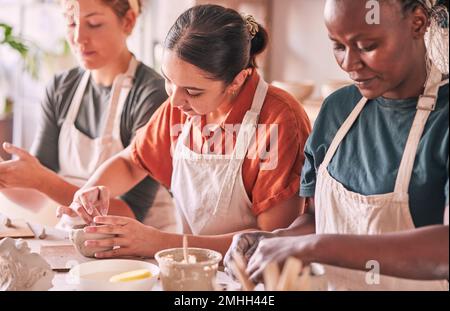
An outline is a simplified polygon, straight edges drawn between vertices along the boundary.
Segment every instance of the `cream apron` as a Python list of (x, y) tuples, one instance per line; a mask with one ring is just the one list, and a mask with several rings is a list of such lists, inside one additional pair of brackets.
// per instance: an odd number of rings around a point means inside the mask
[[(416, 115), (408, 138), (397, 176), (394, 192), (380, 195), (365, 196), (349, 191), (328, 173), (327, 168), (337, 149), (367, 103), (367, 99), (363, 98), (357, 105), (337, 133), (329, 148), (323, 162), (319, 168), (315, 196), (316, 234), (344, 234), (373, 235), (414, 229), (415, 227), (410, 213), (408, 191), (418, 146), (430, 113), (435, 109), (437, 95), (440, 86), (448, 82), (441, 83), (442, 74), (434, 67), (433, 67), (425, 89), (424, 95), (419, 98)], [(446, 280), (440, 281), (421, 281), (409, 280), (385, 276), (381, 276), (378, 282), (366, 281), (368, 273), (354, 270), (325, 266), (330, 289), (343, 290), (448, 290), (448, 284)], [(382, 274), (382, 265), (379, 270)]]
[[(77, 129), (75, 124), (85, 91), (91, 75), (89, 71), (85, 72), (78, 86), (66, 117), (61, 129), (59, 137), (59, 158), (60, 170), (59, 175), (69, 182), (79, 187), (83, 186), (101, 164), (124, 149), (121, 139), (120, 130), (120, 125), (123, 108), (129, 93), (133, 85), (135, 73), (139, 63), (133, 56), (130, 62), (129, 67), (126, 73), (118, 75), (115, 79), (112, 86), (110, 101), (108, 106), (106, 123), (98, 138), (92, 139)], [(79, 217), (70, 217), (64, 214), (56, 227), (62, 229), (70, 229), (74, 226), (84, 224), (84, 221)]]
[(245, 190), (242, 175), (242, 165), (251, 142), (250, 138), (254, 138), (260, 114), (268, 89), (267, 83), (260, 78), (253, 100), (251, 109), (246, 113), (239, 131), (232, 155), (200, 154), (196, 153), (185, 145), (189, 140), (193, 117), (187, 121), (177, 142), (173, 156), (173, 169), (171, 189), (174, 196), (175, 204), (179, 212), (183, 225), (183, 232), (198, 235), (215, 235), (229, 233), (252, 228), (257, 228), (256, 218), (251, 211), (252, 204)]
[(77, 129), (75, 123), (86, 87), (90, 79), (90, 72), (86, 70), (79, 84), (72, 101), (66, 118), (61, 129), (59, 139), (59, 151), (60, 175), (74, 182), (79, 186), (83, 185), (101, 164), (124, 149), (121, 139), (120, 132), (120, 125), (122, 112), (125, 102), (134, 82), (134, 77), (138, 64), (137, 60), (133, 57), (128, 68), (127, 72), (116, 77), (113, 84), (111, 96), (107, 112), (107, 119), (105, 125), (98, 138), (92, 139)]

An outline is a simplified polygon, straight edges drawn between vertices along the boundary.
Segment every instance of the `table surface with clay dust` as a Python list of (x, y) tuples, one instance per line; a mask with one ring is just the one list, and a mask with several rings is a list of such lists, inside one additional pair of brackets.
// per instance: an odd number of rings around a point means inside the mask
[[(55, 272), (55, 276), (53, 280), (54, 287), (50, 290), (61, 291), (72, 291), (77, 290), (76, 285), (70, 283), (69, 272), (70, 268), (77, 264), (90, 261), (97, 260), (84, 257), (77, 253), (69, 240), (68, 233), (54, 228), (58, 220), (55, 216), (56, 212), (57, 204), (50, 200), (46, 199), (42, 199), (42, 195), (27, 190), (26, 194), (29, 199), (27, 202), (22, 202), (20, 205), (8, 199), (0, 191), (0, 218), (9, 217), (14, 223), (19, 222), (31, 230), (34, 234), (35, 238), (31, 238), (32, 234), (25, 239), (32, 252), (40, 254), (50, 265)], [(232, 280), (224, 272), (219, 271), (217, 275), (217, 282), (220, 288), (225, 288), (228, 290), (238, 290), (241, 286)], [(158, 291), (163, 289), (159, 280), (152, 290)], [(39, 239), (43, 228), (45, 228), (45, 239)], [(157, 265), (156, 260), (150, 259), (146, 261)], [(24, 196), (23, 192), (19, 192), (17, 195)], [(133, 258), (137, 260), (144, 260), (140, 259)]]
[[(53, 280), (53, 286), (52, 291), (73, 291), (77, 290), (76, 285), (71, 284), (68, 271), (73, 266), (80, 263), (96, 260), (94, 259), (84, 257), (77, 253), (77, 252), (70, 242), (66, 233), (49, 227), (45, 227), (46, 233), (45, 239), (34, 238), (25, 240), (28, 244), (32, 252), (39, 253), (50, 265), (55, 272), (55, 276)], [(240, 285), (232, 280), (223, 272), (219, 270), (217, 277), (217, 281), (220, 287), (226, 290), (240, 290)], [(30, 226), (34, 232), (41, 232), (43, 226), (35, 224), (30, 224)], [(161, 292), (162, 288), (159, 280), (152, 290)], [(157, 265), (156, 260), (152, 259), (145, 260), (140, 258), (131, 258), (137, 260), (141, 260), (152, 263)]]

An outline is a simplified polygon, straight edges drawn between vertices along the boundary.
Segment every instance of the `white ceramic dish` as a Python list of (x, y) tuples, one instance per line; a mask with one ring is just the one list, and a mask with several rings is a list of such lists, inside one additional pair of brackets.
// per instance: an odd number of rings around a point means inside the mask
[[(70, 283), (75, 284), (76, 289), (82, 291), (151, 291), (158, 279), (160, 270), (156, 265), (143, 261), (119, 259), (110, 259), (108, 260), (102, 260), (87, 262), (74, 266), (69, 272)], [(114, 275), (141, 269), (147, 269), (151, 272), (152, 276), (146, 279), (115, 283), (109, 281), (110, 277)]]

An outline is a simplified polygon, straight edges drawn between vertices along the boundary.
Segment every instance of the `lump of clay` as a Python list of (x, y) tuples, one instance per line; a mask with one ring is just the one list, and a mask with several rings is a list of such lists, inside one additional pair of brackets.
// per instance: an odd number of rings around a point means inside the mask
[(53, 287), (52, 282), (54, 274), (49, 264), (38, 254), (34, 253), (30, 253), (30, 249), (25, 241), (20, 239), (16, 240), (9, 238), (5, 238), (0, 243), (0, 291), (46, 291)]
[(59, 221), (56, 225), (55, 228), (61, 230), (70, 232), (73, 229), (79, 228), (83, 228), (86, 224), (82, 218), (78, 216), (74, 217), (71, 217), (65, 214), (63, 215), (62, 215)]
[(77, 250), (80, 254), (86, 257), (95, 258), (95, 253), (104, 251), (111, 250), (111, 247), (106, 248), (104, 247), (89, 247), (85, 246), (84, 242), (90, 240), (99, 240), (112, 238), (116, 235), (109, 234), (89, 233), (85, 233), (83, 229), (73, 229), (70, 233), (70, 239), (73, 244)]

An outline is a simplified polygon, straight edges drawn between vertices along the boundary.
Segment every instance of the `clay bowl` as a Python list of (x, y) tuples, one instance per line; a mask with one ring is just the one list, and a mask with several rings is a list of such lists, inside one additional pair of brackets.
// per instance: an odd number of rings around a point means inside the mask
[(161, 251), (155, 254), (155, 258), (159, 264), (162, 286), (165, 291), (213, 291), (215, 288), (215, 281), (219, 263), (222, 259), (222, 255), (215, 251), (207, 249), (193, 248), (188, 248), (188, 253), (190, 258), (195, 258), (195, 262), (190, 260), (186, 263), (183, 256), (183, 248), (175, 248)]
[(277, 81), (273, 81), (272, 84), (274, 86), (282, 89), (288, 92), (292, 95), (299, 101), (303, 101), (307, 99), (311, 96), (314, 91), (315, 87), (315, 83), (312, 81), (295, 82)]
[(114, 234), (109, 234), (89, 233), (85, 233), (81, 227), (76, 227), (70, 231), (70, 240), (78, 252), (85, 257), (94, 258), (95, 253), (100, 252), (106, 251), (112, 249), (110, 247), (106, 248), (102, 247), (89, 247), (85, 246), (84, 242), (90, 240), (98, 240), (107, 239), (111, 238), (115, 236)]

